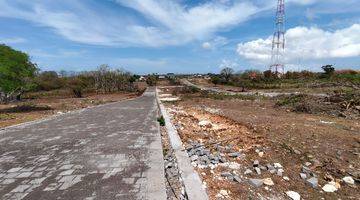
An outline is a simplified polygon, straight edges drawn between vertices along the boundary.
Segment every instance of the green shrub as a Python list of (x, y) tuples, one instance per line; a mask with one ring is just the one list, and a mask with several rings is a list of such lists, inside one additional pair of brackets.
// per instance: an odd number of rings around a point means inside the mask
[(306, 96), (307, 95), (300, 94), (302, 95), (294, 95), (279, 97), (279, 99), (276, 103), (276, 106), (293, 106), (298, 103), (303, 101)]
[(165, 126), (165, 120), (163, 116), (160, 117), (156, 120), (159, 122), (160, 126)]

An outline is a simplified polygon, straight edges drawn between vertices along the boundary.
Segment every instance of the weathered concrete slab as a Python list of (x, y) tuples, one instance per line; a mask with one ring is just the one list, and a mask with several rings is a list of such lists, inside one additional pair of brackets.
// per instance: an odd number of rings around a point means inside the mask
[(189, 200), (207, 200), (208, 196), (205, 189), (203, 188), (201, 179), (200, 177), (191, 165), (190, 160), (183, 146), (181, 139), (176, 130), (171, 122), (170, 117), (169, 117), (165, 108), (158, 97), (158, 102), (162, 116), (164, 117), (166, 128), (172, 148), (176, 157), (181, 177), (183, 180), (186, 192)]
[(54, 199), (135, 199), (166, 199), (161, 141), (158, 124), (156, 118), (158, 109), (156, 101), (154, 87), (145, 92), (143, 96), (136, 99), (96, 107), (31, 124), (9, 128), (1, 132), (0, 137), (0, 199), (26, 199), (31, 200)]

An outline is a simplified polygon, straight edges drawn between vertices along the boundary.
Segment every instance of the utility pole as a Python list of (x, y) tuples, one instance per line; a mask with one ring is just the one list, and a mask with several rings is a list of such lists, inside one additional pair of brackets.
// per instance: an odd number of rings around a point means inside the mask
[(284, 63), (285, 41), (285, 0), (278, 0), (277, 7), (275, 25), (276, 29), (274, 35), (273, 34), (272, 46), (272, 50), (271, 61), (270, 70), (275, 73), (279, 76), (283, 74), (284, 74)]

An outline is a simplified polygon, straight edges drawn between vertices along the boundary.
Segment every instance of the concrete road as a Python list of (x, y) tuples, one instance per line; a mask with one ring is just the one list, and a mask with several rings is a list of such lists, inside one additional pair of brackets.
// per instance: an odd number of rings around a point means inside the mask
[(0, 199), (18, 199), (31, 200), (54, 199), (82, 199), (86, 200), (99, 199), (103, 200), (112, 199), (165, 199), (164, 173), (161, 140), (156, 119), (158, 109), (155, 96), (155, 90), (152, 88), (147, 90), (142, 97), (132, 100), (109, 104), (88, 109), (75, 113), (67, 114), (45, 121), (28, 125), (11, 128), (0, 132)]

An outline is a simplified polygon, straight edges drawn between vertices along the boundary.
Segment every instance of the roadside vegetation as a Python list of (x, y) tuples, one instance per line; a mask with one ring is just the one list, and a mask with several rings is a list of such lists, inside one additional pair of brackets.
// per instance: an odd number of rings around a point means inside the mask
[[(212, 74), (206, 82), (205, 79), (194, 79), (193, 82), (199, 85), (203, 85), (208, 87), (212, 85), (225, 91), (238, 92), (238, 94), (227, 95), (226, 93), (215, 93), (203, 94), (202, 97), (222, 100), (223, 99), (232, 99), (236, 98), (246, 100), (261, 100), (256, 92), (269, 93), (275, 94), (274, 103), (276, 108), (283, 108), (295, 112), (301, 112), (313, 114), (322, 114), (353, 119), (360, 119), (360, 72), (353, 70), (336, 70), (334, 66), (330, 65), (326, 65), (322, 67), (322, 72), (300, 71), (301, 72), (289, 71), (282, 75), (276, 74), (268, 70), (263, 72), (252, 70), (248, 70), (243, 72), (235, 73), (233, 69), (227, 68), (222, 69), (219, 74)], [(244, 96), (240, 92), (251, 92)]]
[[(102, 94), (118, 92), (135, 92), (139, 90), (135, 82), (139, 79), (139, 75), (134, 75), (126, 71), (117, 69), (113, 70), (107, 65), (102, 65), (97, 68), (97, 70), (74, 73), (63, 71), (59, 73), (55, 71), (40, 71), (36, 64), (31, 62), (29, 55), (23, 52), (17, 51), (6, 45), (0, 45), (0, 103), (7, 103), (16, 100), (21, 100), (22, 97), (28, 94), (41, 93), (49, 95), (51, 90), (55, 94), (61, 94), (59, 91), (64, 90), (71, 91), (74, 97), (80, 98), (83, 97), (84, 93), (93, 93)], [(156, 80), (152, 80), (152, 84), (156, 84)]]
[(323, 72), (299, 71), (301, 72), (293, 71), (287, 71), (284, 75), (280, 76), (268, 70), (268, 71), (261, 72), (257, 70), (247, 70), (243, 72), (234, 73), (234, 70), (230, 68), (223, 68), (220, 73), (211, 75), (210, 82), (216, 85), (223, 85), (239, 87), (244, 91), (255, 89), (284, 89), (295, 88), (299, 89), (304, 88), (312, 88), (335, 87), (333, 86), (342, 87), (347, 87), (357, 89), (360, 87), (360, 72), (353, 70), (335, 70), (334, 66), (330, 65), (322, 66)]
[[(140, 76), (131, 73), (120, 69), (113, 69), (107, 65), (101, 65), (96, 70), (79, 72), (53, 71), (41, 71), (37, 64), (32, 62), (29, 55), (5, 45), (0, 45), (0, 127), (36, 119), (56, 113), (60, 113), (72, 110), (119, 100), (136, 96), (142, 93), (146, 87), (146, 83), (139, 81)], [(151, 85), (156, 85), (157, 80), (157, 76), (147, 76), (151, 78)]]

